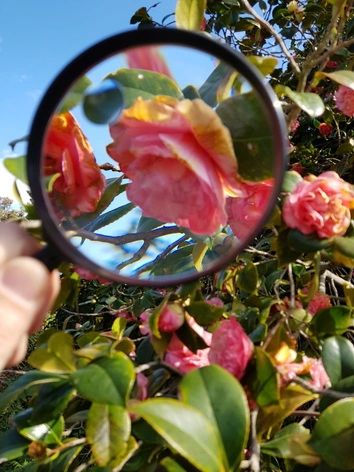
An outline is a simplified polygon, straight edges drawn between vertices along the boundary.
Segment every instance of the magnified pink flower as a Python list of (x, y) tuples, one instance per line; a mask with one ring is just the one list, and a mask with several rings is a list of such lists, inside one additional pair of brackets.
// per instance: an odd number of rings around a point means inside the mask
[(229, 131), (223, 124), (213, 109), (200, 99), (180, 101), (171, 97), (157, 96), (150, 100), (137, 99), (131, 107), (125, 110), (116, 123), (109, 127), (113, 141), (107, 148), (108, 154), (119, 163), (121, 169), (131, 181), (127, 189), (127, 195), (130, 200), (142, 209), (143, 215), (155, 218), (163, 222), (172, 222), (189, 229), (196, 234), (213, 234), (226, 224), (225, 199), (227, 195), (240, 195), (236, 187), (237, 164)]
[(45, 176), (52, 176), (50, 197), (59, 206), (59, 210), (70, 212), (71, 216), (78, 216), (84, 213), (94, 212), (105, 188), (105, 179), (97, 164), (92, 150), (88, 141), (82, 132), (77, 122), (71, 113), (63, 113), (53, 116), (46, 138), (44, 149), (45, 158), (44, 167)]
[(312, 315), (315, 315), (318, 311), (326, 308), (330, 308), (332, 305), (330, 297), (326, 294), (325, 293), (317, 292), (313, 297), (309, 303), (307, 307), (307, 311)]
[(228, 198), (226, 201), (226, 209), (228, 216), (228, 222), (233, 232), (238, 238), (243, 239), (247, 237), (256, 227), (263, 216), (269, 204), (269, 200), (272, 193), (274, 184), (273, 179), (270, 179), (258, 182), (238, 182), (237, 186), (241, 193), (241, 196), (233, 198)]
[(159, 51), (159, 47), (149, 46), (145, 46), (143, 47), (137, 47), (130, 49), (126, 52), (127, 61), (129, 68), (147, 70), (163, 74), (171, 78), (173, 77), (162, 55)]
[(354, 90), (348, 87), (341, 85), (337, 90), (335, 94), (335, 100), (337, 108), (345, 115), (350, 117), (354, 117)]
[(219, 365), (227, 370), (238, 379), (242, 378), (253, 353), (253, 344), (235, 317), (230, 317), (230, 318), (222, 321), (217, 329), (213, 334), (208, 356), (210, 363), (218, 364)]
[(281, 376), (283, 384), (291, 382), (295, 377), (300, 376), (309, 376), (309, 379), (307, 381), (310, 386), (318, 390), (321, 390), (330, 387), (330, 380), (326, 372), (320, 359), (311, 358), (304, 356), (301, 363), (286, 363), (276, 366)]
[(348, 228), (351, 220), (350, 209), (354, 209), (354, 190), (352, 186), (340, 178), (337, 173), (329, 171), (324, 173), (317, 177), (312, 175), (299, 182), (292, 193), (286, 199), (283, 206), (283, 218), (285, 222), (290, 228), (294, 228), (305, 234), (315, 233), (321, 238), (329, 238), (335, 236), (340, 236), (344, 234)]

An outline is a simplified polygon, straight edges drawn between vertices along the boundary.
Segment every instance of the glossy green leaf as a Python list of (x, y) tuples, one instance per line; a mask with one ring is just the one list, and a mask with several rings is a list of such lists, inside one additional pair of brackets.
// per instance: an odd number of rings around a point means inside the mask
[(204, 16), (204, 12), (206, 8), (207, 0), (177, 0), (175, 11), (176, 24), (178, 28), (200, 31), (201, 24)]
[(5, 432), (0, 433), (0, 464), (6, 461), (15, 459), (23, 455), (28, 447), (29, 441), (22, 436), (18, 434), (17, 430), (11, 429)]
[(0, 411), (11, 405), (10, 404), (14, 401), (19, 397), (24, 394), (27, 390), (34, 386), (44, 384), (61, 382), (62, 378), (57, 375), (52, 375), (45, 372), (35, 371), (31, 371), (21, 376), (9, 384), (7, 388), (0, 393)]
[(235, 70), (225, 63), (221, 62), (217, 66), (210, 75), (205, 82), (199, 89), (199, 94), (202, 99), (210, 106), (214, 108), (217, 104), (223, 100), (228, 97), (231, 90), (232, 84), (236, 76)]
[(16, 157), (6, 158), (2, 160), (4, 166), (13, 176), (26, 184), (28, 184), (27, 174), (26, 167), (26, 156), (20, 156)]
[(56, 445), (61, 444), (61, 440), (64, 429), (64, 419), (61, 415), (60, 417), (46, 423), (39, 424), (26, 427), (19, 429), (19, 433), (28, 440), (42, 442), (47, 445)]
[(98, 403), (106, 403), (112, 405), (124, 406), (128, 398), (134, 383), (135, 375), (133, 364), (125, 354), (121, 353), (116, 353), (113, 358), (104, 357), (94, 361), (87, 366), (73, 373), (72, 377), (72, 381), (79, 394), (89, 400)]
[(62, 382), (58, 383), (41, 385), (36, 401), (33, 405), (33, 409), (31, 417), (34, 422), (46, 422), (56, 418), (62, 414), (69, 402), (73, 396), (74, 390), (72, 386), (69, 382)]
[(182, 400), (194, 407), (204, 414), (219, 432), (225, 451), (230, 469), (235, 470), (240, 461), (248, 439), (249, 429), (249, 412), (247, 400), (244, 390), (236, 379), (229, 373), (220, 367), (215, 365), (211, 365), (188, 373), (183, 379), (179, 387)]
[(276, 368), (273, 364), (270, 357), (263, 349), (256, 347), (255, 350), (255, 378), (252, 386), (253, 394), (259, 407), (265, 407), (274, 404), (278, 404), (280, 400), (279, 381), (279, 375)]
[[(334, 384), (331, 385), (331, 390), (333, 390), (341, 393), (344, 398), (347, 393), (349, 397), (354, 395), (354, 375), (352, 375), (341, 379)], [(323, 395), (321, 397), (319, 407), (321, 411), (325, 409), (339, 399), (331, 396)]]
[(339, 336), (335, 336), (326, 339), (323, 344), (322, 349), (322, 359), (323, 363), (332, 385), (337, 383), (340, 379), (354, 375), (354, 345), (347, 339)]
[(117, 120), (121, 111), (122, 111), (124, 105), (123, 92), (118, 82), (112, 79), (104, 79), (101, 83), (94, 87), (88, 89), (84, 95), (83, 100), (83, 109), (86, 116), (90, 121), (96, 124), (107, 124)]
[(331, 466), (344, 470), (349, 470), (354, 468), (354, 456), (353, 452), (354, 436), (354, 398), (345, 398), (335, 403), (326, 409), (321, 415), (316, 423), (309, 443), (317, 452), (325, 462)]
[(340, 84), (350, 88), (354, 91), (354, 72), (349, 70), (338, 70), (338, 71), (327, 73), (323, 72), (317, 73), (318, 75), (327, 77), (336, 82)]
[(208, 418), (195, 408), (174, 399), (159, 398), (145, 401), (139, 404), (131, 406), (130, 411), (144, 418), (165, 440), (170, 446), (197, 468), (200, 472), (226, 472), (223, 455), (224, 453), (218, 432)]
[(208, 303), (203, 300), (201, 301), (194, 301), (187, 305), (186, 308), (187, 312), (196, 320), (199, 325), (204, 326), (209, 326), (214, 323), (218, 321), (222, 316), (225, 310), (223, 307), (219, 307)]
[(127, 443), (130, 436), (130, 431), (131, 427), (129, 414), (125, 409), (119, 406), (93, 403), (90, 408), (87, 419), (86, 434), (87, 440), (91, 447), (94, 459), (99, 466), (105, 466), (118, 457), (127, 447)]
[(282, 191), (285, 192), (289, 192), (289, 193), (293, 191), (297, 185), (299, 183), (303, 180), (301, 176), (301, 175), (294, 171), (286, 171), (284, 175), (284, 178), (282, 184)]
[(166, 457), (160, 462), (160, 466), (161, 464), (167, 472), (188, 472), (174, 460), (170, 457)]
[(285, 95), (289, 97), (295, 104), (313, 118), (320, 116), (324, 113), (325, 107), (323, 102), (320, 96), (315, 93), (303, 92), (296, 92), (292, 90), (287, 86), (277, 85), (275, 88), (276, 93), (281, 96)]
[(69, 91), (65, 96), (63, 100), (60, 105), (60, 113), (63, 113), (69, 111), (73, 108), (80, 103), (87, 88), (91, 85), (91, 81), (88, 77), (84, 75), (84, 76), (80, 77), (69, 90)]
[(258, 274), (256, 265), (250, 262), (237, 274), (237, 284), (239, 289), (251, 294), (256, 292), (258, 287), (259, 280), (258, 279)]
[(176, 98), (182, 98), (183, 96), (182, 92), (175, 82), (165, 75), (155, 72), (145, 70), (120, 68), (119, 70), (108, 75), (107, 78), (111, 78), (118, 82), (122, 88), (124, 97), (124, 106), (128, 107), (132, 106), (136, 99), (140, 97), (145, 100), (151, 99), (155, 96), (160, 95), (170, 96)]
[(354, 237), (337, 237), (333, 239), (333, 243), (334, 249), (346, 257), (349, 258), (353, 259), (353, 265), (354, 263)]
[(115, 338), (120, 339), (122, 337), (127, 324), (127, 320), (126, 319), (121, 317), (117, 317), (114, 321), (111, 328), (112, 334)]
[[(50, 468), (50, 472), (68, 472), (71, 465), (82, 450), (83, 446), (79, 446), (71, 447), (61, 452), (59, 456), (53, 461), (52, 458), (48, 465)], [(69, 442), (77, 438), (70, 438), (63, 443)], [(37, 471), (41, 472), (41, 468)]]
[(319, 251), (324, 249), (328, 249), (332, 244), (330, 240), (326, 239), (320, 239), (314, 235), (306, 235), (295, 229), (290, 229), (287, 235), (287, 241), (289, 245), (294, 251), (298, 251), (308, 253)]
[(62, 332), (58, 332), (51, 336), (46, 347), (39, 348), (32, 352), (28, 360), (29, 364), (33, 367), (46, 372), (63, 373), (75, 371), (76, 368), (75, 363), (75, 358), (73, 350), (73, 339), (69, 334)]
[(337, 305), (332, 307), (320, 310), (313, 318), (311, 323), (311, 327), (314, 333), (319, 337), (326, 337), (336, 335), (340, 335), (344, 333), (351, 326), (353, 326), (353, 318), (352, 311), (349, 307)]
[(271, 428), (281, 425), (284, 419), (287, 417), (303, 404), (310, 401), (318, 396), (297, 385), (291, 385), (281, 389), (280, 394), (281, 402), (278, 404), (271, 405), (261, 408), (257, 420), (257, 432), (260, 436)]
[(238, 169), (240, 174), (244, 179), (252, 181), (260, 181), (274, 176), (274, 149), (271, 130), (266, 115), (258, 98), (252, 92), (247, 94), (239, 95), (226, 99), (217, 107), (216, 111), (224, 124), (229, 130), (233, 141), (235, 152), (238, 162)]
[(98, 216), (90, 223), (84, 228), (90, 232), (94, 232), (100, 229), (113, 223), (121, 218), (135, 208), (135, 205), (131, 203), (127, 203), (127, 204), (120, 206)]
[(301, 436), (306, 442), (310, 437), (310, 431), (303, 426), (297, 423), (291, 423), (286, 426), (279, 431), (271, 440), (261, 444), (261, 449), (262, 453), (277, 457), (285, 458), (287, 459), (292, 458), (291, 449), (290, 445), (291, 441), (294, 436)]
[(259, 56), (247, 55), (247, 60), (253, 64), (264, 76), (268, 75), (272, 73), (276, 67), (278, 63), (278, 59), (274, 57), (266, 56)]

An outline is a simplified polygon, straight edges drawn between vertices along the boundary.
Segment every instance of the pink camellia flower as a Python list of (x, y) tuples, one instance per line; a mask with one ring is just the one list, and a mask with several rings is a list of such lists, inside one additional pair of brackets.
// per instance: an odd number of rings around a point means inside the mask
[(238, 238), (243, 239), (247, 237), (256, 227), (263, 216), (268, 206), (273, 189), (273, 178), (258, 182), (243, 182), (239, 181), (237, 185), (241, 193), (241, 196), (233, 198), (228, 198), (226, 202), (226, 209), (228, 216), (228, 222), (233, 232)]
[(179, 305), (175, 303), (170, 303), (165, 306), (160, 314), (158, 326), (159, 326), (159, 331), (164, 332), (173, 332), (180, 328), (183, 324), (185, 319), (184, 309)]
[(237, 171), (237, 163), (229, 130), (223, 124), (214, 110), (201, 100), (180, 100), (165, 96), (157, 96), (150, 100), (137, 99), (132, 106), (124, 111), (116, 123), (110, 126), (110, 131), (113, 141), (107, 148), (108, 154), (119, 163), (121, 169), (131, 181), (127, 188), (127, 197), (141, 209), (144, 215), (165, 222), (172, 222), (187, 228), (196, 234), (213, 234), (226, 224), (225, 200), (227, 195), (235, 196), (240, 194), (236, 187)]
[(219, 297), (215, 296), (205, 301), (209, 304), (217, 307), (222, 308), (224, 305), (223, 301), (219, 298)]
[(145, 46), (143, 47), (138, 47), (130, 49), (126, 52), (127, 61), (129, 68), (147, 70), (163, 74), (171, 78), (172, 76), (170, 71), (162, 55), (159, 51), (159, 48), (154, 46)]
[[(180, 328), (183, 324), (185, 319), (184, 311), (182, 307), (176, 303), (168, 303), (162, 310), (159, 316), (158, 324), (158, 328), (160, 332), (173, 332)], [(143, 335), (151, 334), (149, 323), (150, 318), (152, 314), (150, 310), (146, 310), (140, 314), (140, 320), (142, 323), (140, 330)]]
[(55, 115), (51, 121), (44, 145), (44, 172), (45, 176), (51, 176), (53, 180), (51, 187), (50, 196), (57, 207), (58, 213), (68, 212), (75, 217), (95, 210), (105, 188), (105, 179), (96, 161), (90, 145), (72, 114), (68, 112)]
[(336, 106), (343, 114), (350, 117), (354, 117), (354, 90), (348, 87), (341, 85), (337, 90), (335, 94), (335, 98)]
[(321, 390), (330, 387), (330, 381), (328, 376), (326, 372), (320, 359), (311, 358), (304, 356), (301, 363), (297, 363), (293, 362), (289, 363), (285, 363), (276, 366), (281, 376), (282, 383), (285, 384), (290, 383), (295, 377), (304, 375), (311, 377), (307, 381), (309, 385), (313, 388), (317, 390)]
[(307, 311), (312, 315), (315, 315), (318, 311), (326, 308), (330, 308), (332, 305), (330, 297), (326, 294), (325, 293), (317, 292), (313, 297), (309, 303), (307, 307)]
[(352, 186), (340, 178), (337, 173), (330, 171), (323, 173), (317, 177), (311, 175), (299, 182), (292, 193), (286, 198), (283, 207), (283, 218), (285, 222), (290, 228), (294, 228), (305, 234), (315, 233), (321, 238), (329, 238), (335, 236), (340, 236), (344, 234), (348, 228), (351, 220), (350, 209), (354, 209), (354, 190)]
[(112, 283), (112, 282), (91, 272), (87, 269), (79, 267), (75, 267), (75, 272), (79, 273), (80, 278), (89, 281), (95, 280), (99, 282), (103, 285), (107, 285)]
[[(184, 374), (194, 369), (209, 365), (210, 363), (208, 358), (209, 348), (201, 349), (194, 353), (187, 348), (174, 333), (168, 345), (164, 359), (165, 363), (176, 369), (181, 373)], [(206, 331), (199, 325), (195, 322), (193, 318), (188, 318), (188, 322), (193, 329), (201, 336), (205, 343), (209, 346), (212, 339), (212, 334)]]
[(208, 357), (210, 362), (219, 365), (227, 370), (238, 379), (242, 378), (253, 353), (253, 344), (235, 317), (230, 317), (230, 318), (222, 321), (216, 331), (213, 333)]

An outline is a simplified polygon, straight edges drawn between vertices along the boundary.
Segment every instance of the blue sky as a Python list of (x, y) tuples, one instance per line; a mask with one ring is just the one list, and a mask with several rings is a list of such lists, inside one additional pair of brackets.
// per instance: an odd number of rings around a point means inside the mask
[[(129, 24), (132, 15), (140, 7), (153, 5), (158, 0), (71, 0), (59, 1), (37, 0), (0, 0), (0, 159), (11, 154), (7, 143), (28, 133), (32, 117), (42, 95), (54, 77), (70, 60), (87, 47), (108, 36), (135, 27)], [(160, 5), (152, 10), (152, 16), (157, 20), (174, 11), (176, 0), (161, 0)], [(5, 193), (6, 177), (0, 167), (0, 197)], [(23, 154), (24, 147), (19, 146), (16, 151)]]

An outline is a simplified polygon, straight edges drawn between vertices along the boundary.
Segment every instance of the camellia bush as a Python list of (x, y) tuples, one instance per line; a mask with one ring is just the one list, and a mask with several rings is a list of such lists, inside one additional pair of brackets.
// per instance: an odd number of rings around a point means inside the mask
[[(116, 284), (67, 263), (61, 264), (62, 290), (27, 359), (28, 366), (0, 392), (0, 407), (9, 424), (0, 435), (0, 470), (23, 470), (28, 472), (135, 471), (199, 472), (262, 471), (327, 472), (354, 471), (354, 219), (354, 71), (354, 8), (351, 0), (268, 1), (228, 0), (177, 0), (176, 9), (159, 23), (154, 20), (154, 9), (142, 6), (130, 19), (139, 28), (174, 27), (197, 30), (242, 52), (259, 70), (280, 98), (289, 131), (289, 166), (272, 216), (254, 241), (224, 270), (195, 282), (168, 289), (147, 289)], [(237, 155), (222, 116), (206, 104), (200, 89), (193, 99), (178, 99), (171, 93), (157, 93), (145, 100), (138, 95), (111, 128), (107, 152), (129, 179), (128, 197), (146, 216), (186, 227), (195, 234), (212, 233), (227, 223), (241, 239), (247, 232), (247, 225), (260, 218), (269, 190), (269, 179), (251, 182), (237, 175)], [(146, 187), (151, 199), (141, 194), (142, 174), (146, 181), (152, 151), (169, 152), (157, 138), (137, 142), (133, 153), (125, 136), (133, 140), (158, 126), (158, 110), (186, 134), (196, 136), (195, 115), (213, 118), (218, 139), (231, 151), (227, 169), (214, 158), (213, 186), (203, 187), (196, 172), (193, 200), (200, 195), (206, 210), (202, 218), (189, 201), (184, 204), (185, 216), (167, 204), (159, 206), (154, 182)], [(53, 117), (47, 137), (45, 153), (51, 200), (59, 216), (63, 204), (73, 218), (90, 214), (97, 229), (103, 226), (105, 208), (122, 187), (104, 175), (112, 167), (99, 165), (70, 107)], [(131, 67), (145, 69), (173, 80), (165, 63), (152, 49), (142, 57), (129, 57)], [(40, 240), (41, 230), (33, 205), (25, 205), (25, 213), (10, 211), (6, 200), (2, 219), (16, 219)], [(24, 157), (5, 159), (5, 166), (22, 181)], [(224, 188), (242, 191), (237, 198), (225, 197)], [(166, 188), (171, 184), (167, 170), (161, 167)], [(58, 153), (57, 142), (65, 142), (68, 152)], [(182, 167), (183, 154), (173, 165)], [(220, 76), (216, 89), (224, 85)]]

